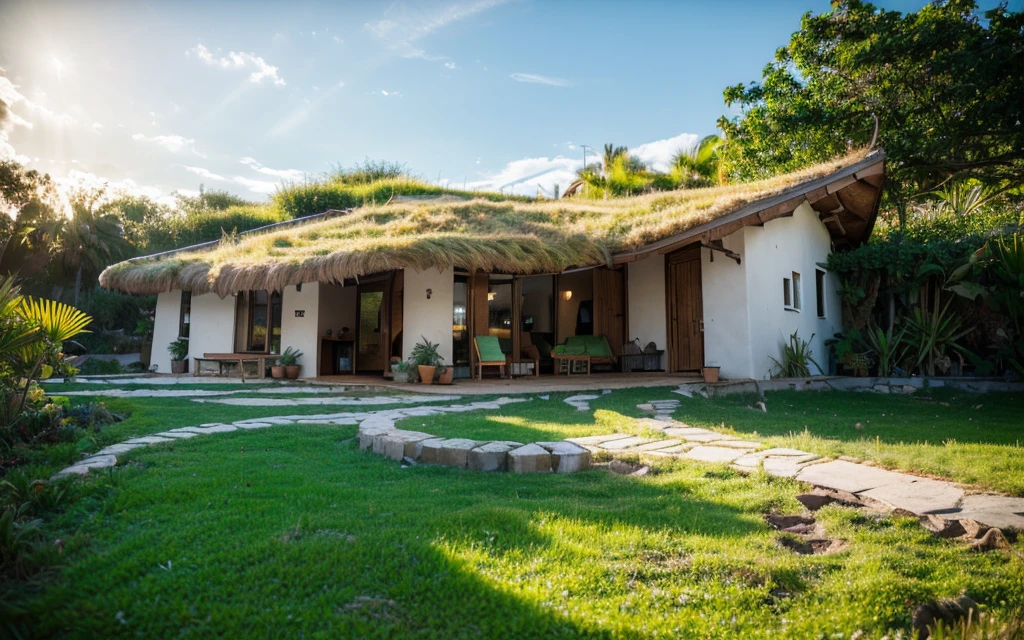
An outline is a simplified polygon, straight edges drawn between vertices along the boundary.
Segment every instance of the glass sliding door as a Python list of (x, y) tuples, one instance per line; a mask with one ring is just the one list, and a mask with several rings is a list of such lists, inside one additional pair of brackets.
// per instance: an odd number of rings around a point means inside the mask
[(452, 335), (453, 339), (453, 356), (454, 376), (459, 378), (471, 376), (470, 353), (471, 349), (467, 310), (468, 304), (468, 277), (463, 275), (456, 275), (454, 282)]
[(382, 342), (381, 323), (383, 295), (383, 290), (374, 291), (360, 291), (358, 295), (358, 317), (357, 352), (356, 361), (358, 369), (362, 371), (375, 373), (384, 371), (385, 350)]
[(265, 290), (248, 291), (248, 325), (246, 351), (261, 353), (280, 353), (282, 306), (282, 295), (278, 292), (269, 292)]

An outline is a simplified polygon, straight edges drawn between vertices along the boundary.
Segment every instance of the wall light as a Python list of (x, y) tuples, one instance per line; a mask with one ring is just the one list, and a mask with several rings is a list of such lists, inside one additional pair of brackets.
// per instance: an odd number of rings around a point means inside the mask
[(488, 292), (487, 295), (487, 300), (492, 302), (495, 298), (496, 294), (495, 292)]
[(562, 296), (565, 301), (567, 301), (571, 300), (573, 292), (570, 290), (566, 290), (562, 292)]

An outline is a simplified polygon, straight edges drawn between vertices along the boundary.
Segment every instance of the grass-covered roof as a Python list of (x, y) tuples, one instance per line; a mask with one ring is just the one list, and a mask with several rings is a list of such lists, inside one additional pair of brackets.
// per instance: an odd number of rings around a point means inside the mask
[(151, 294), (176, 289), (223, 294), (252, 289), (277, 289), (304, 282), (338, 282), (347, 278), (401, 268), (442, 269), (454, 266), (466, 269), (526, 274), (562, 271), (569, 268), (610, 264), (615, 254), (632, 251), (723, 218), (761, 200), (766, 200), (831, 175), (864, 159), (866, 152), (861, 151), (801, 170), (755, 182), (603, 200), (566, 199), (550, 201), (503, 200), (492, 195), (464, 200), (411, 201), (399, 199), (383, 205), (363, 206), (347, 214), (222, 240), (216, 247), (136, 259), (111, 266), (100, 275), (101, 286), (130, 293)]

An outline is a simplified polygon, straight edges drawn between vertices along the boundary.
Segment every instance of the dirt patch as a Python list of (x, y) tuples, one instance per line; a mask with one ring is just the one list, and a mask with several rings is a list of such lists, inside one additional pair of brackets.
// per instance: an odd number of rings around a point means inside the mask
[(779, 537), (778, 542), (779, 546), (783, 548), (802, 555), (826, 555), (836, 553), (845, 549), (849, 546), (846, 541), (838, 539), (816, 538), (805, 538), (792, 534)]

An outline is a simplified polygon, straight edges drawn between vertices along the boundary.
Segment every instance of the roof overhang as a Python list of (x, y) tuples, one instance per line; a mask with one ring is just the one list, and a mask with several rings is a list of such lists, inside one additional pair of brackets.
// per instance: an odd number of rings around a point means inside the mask
[(709, 245), (747, 226), (761, 226), (773, 219), (792, 216), (797, 207), (806, 202), (813, 208), (831, 235), (835, 251), (853, 248), (867, 241), (873, 229), (878, 212), (885, 176), (885, 154), (880, 148), (858, 162), (826, 176), (798, 185), (774, 196), (753, 202), (732, 213), (639, 248), (614, 255), (613, 262), (618, 264), (636, 261), (654, 254), (665, 254), (699, 241)]

